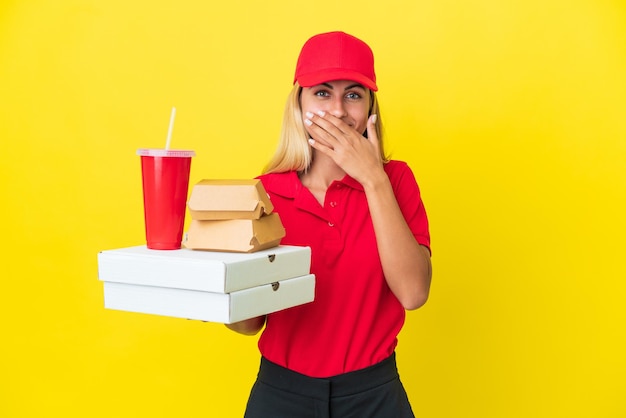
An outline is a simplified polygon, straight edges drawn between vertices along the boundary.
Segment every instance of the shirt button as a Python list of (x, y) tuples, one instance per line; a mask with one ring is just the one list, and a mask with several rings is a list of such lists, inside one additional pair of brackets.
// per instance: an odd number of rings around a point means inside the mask
[(330, 227), (334, 227), (334, 223), (330, 222), (328, 222), (328, 224)]
[(337, 206), (337, 202), (333, 201), (331, 202), (330, 203), (330, 207), (334, 208), (335, 207)]

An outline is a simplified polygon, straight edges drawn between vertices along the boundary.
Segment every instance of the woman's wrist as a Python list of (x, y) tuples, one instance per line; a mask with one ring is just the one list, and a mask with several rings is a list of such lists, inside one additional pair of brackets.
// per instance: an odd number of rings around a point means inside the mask
[(381, 187), (386, 187), (391, 185), (388, 177), (385, 171), (381, 167), (380, 171), (377, 170), (373, 172), (361, 183), (366, 193), (370, 192), (374, 192), (381, 189)]
[(245, 335), (256, 335), (263, 327), (265, 323), (266, 318), (265, 316), (261, 316), (229, 324), (225, 324), (227, 328), (238, 333)]

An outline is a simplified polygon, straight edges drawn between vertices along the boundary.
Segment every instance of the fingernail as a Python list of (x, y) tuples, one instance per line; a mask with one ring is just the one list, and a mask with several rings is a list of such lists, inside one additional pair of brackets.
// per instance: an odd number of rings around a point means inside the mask
[(305, 114), (307, 118), (312, 118), (314, 116), (313, 113), (309, 112), (306, 112)]
[(372, 116), (371, 114), (371, 121), (374, 125), (376, 123), (377, 119), (377, 114), (373, 114)]
[(309, 144), (312, 145), (315, 143), (315, 140), (311, 138), (309, 138), (308, 141)]
[(311, 120), (307, 119), (304, 119), (304, 123), (308, 126), (311, 126), (312, 124)]
[(324, 117), (325, 116), (325, 112), (323, 111), (318, 111), (317, 113), (320, 117)]

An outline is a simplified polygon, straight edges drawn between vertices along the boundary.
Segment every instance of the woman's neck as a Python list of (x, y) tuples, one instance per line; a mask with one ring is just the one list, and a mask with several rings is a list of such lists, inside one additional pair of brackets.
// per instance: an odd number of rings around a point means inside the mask
[(343, 179), (347, 174), (328, 157), (316, 152), (316, 154), (311, 165), (307, 171), (301, 174), (300, 179), (303, 185), (310, 190), (322, 206), (323, 204), (326, 191), (330, 185), (334, 181)]
[(342, 179), (346, 174), (340, 167), (336, 165), (334, 161), (328, 157), (324, 156), (320, 156), (320, 153), (316, 153), (312, 163), (308, 170), (302, 174), (301, 179), (304, 185), (308, 187), (312, 185), (317, 188), (328, 188), (333, 181)]

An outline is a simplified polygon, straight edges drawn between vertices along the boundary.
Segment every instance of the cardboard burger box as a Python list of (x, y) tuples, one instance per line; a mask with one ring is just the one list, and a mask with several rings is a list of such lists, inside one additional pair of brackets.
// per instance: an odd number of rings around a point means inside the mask
[(260, 180), (256, 179), (222, 180), (214, 180), (204, 179), (193, 186), (188, 205), (191, 221), (183, 242), (185, 248), (199, 250), (226, 251), (250, 253), (277, 246), (285, 235), (285, 231), (278, 214), (273, 213), (273, 206)]
[(260, 180), (256, 179), (235, 179), (231, 180), (213, 179), (204, 179), (194, 185), (188, 203), (188, 208), (192, 219), (199, 220), (259, 219), (264, 215), (271, 214), (274, 208)]
[(98, 275), (104, 286), (104, 308), (126, 311), (224, 323), (232, 323), (310, 302), (314, 300), (315, 276), (310, 273), (310, 247), (281, 246), (249, 253), (198, 251), (187, 249), (164, 251), (147, 249), (144, 245), (120, 249), (101, 251), (98, 255)]

